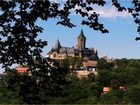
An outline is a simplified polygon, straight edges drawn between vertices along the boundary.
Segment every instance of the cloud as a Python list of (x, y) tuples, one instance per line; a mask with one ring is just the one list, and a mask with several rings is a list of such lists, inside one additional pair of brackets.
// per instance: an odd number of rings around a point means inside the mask
[[(100, 17), (104, 18), (108, 18), (111, 19), (109, 18), (113, 19), (111, 18), (115, 19), (120, 17), (121, 18), (127, 18), (132, 17), (131, 14), (126, 11), (118, 12), (117, 8), (116, 8), (113, 6), (112, 6), (110, 2), (106, 5), (104, 6), (93, 5), (95, 6), (93, 6), (94, 10), (93, 11), (89, 11), (89, 15), (93, 13), (94, 12), (98, 13), (100, 16)], [(51, 0), (51, 2), (56, 2), (56, 3), (60, 2), (61, 6), (60, 4), (60, 9), (61, 9), (65, 6), (63, 4), (65, 0)], [(75, 9), (83, 9), (81, 10), (86, 11), (79, 6), (77, 5), (76, 4)], [(77, 13), (71, 13), (75, 15)], [(72, 11), (74, 11), (73, 9)]]
[[(126, 11), (118, 12), (117, 8), (115, 8), (115, 7), (111, 5), (112, 6), (106, 5), (108, 6), (103, 6), (103, 7), (95, 5), (94, 7), (93, 5), (93, 8), (94, 10), (88, 12), (89, 14), (89, 15), (93, 13), (94, 12), (98, 13), (100, 16), (100, 17), (105, 18), (111, 18), (115, 19), (119, 17), (122, 18), (127, 18), (132, 17), (131, 14)], [(82, 9), (82, 11), (86, 11), (85, 10), (78, 6), (76, 6), (75, 9)]]
[[(119, 18), (117, 17), (126, 18), (131, 17), (131, 14), (126, 11), (118, 12), (117, 9), (113, 6), (109, 7), (100, 7), (94, 8), (94, 11), (98, 13), (100, 16), (100, 17), (107, 18)], [(93, 11), (88, 12), (91, 14)]]
[(58, 3), (58, 0), (50, 0), (50, 2), (54, 2)]

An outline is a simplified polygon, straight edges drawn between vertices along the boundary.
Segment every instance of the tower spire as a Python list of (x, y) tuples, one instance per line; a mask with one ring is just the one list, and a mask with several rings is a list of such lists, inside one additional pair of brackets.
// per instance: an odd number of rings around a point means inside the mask
[(83, 30), (82, 28), (79, 36), (80, 38), (80, 36), (85, 37), (83, 31)]
[(60, 49), (61, 47), (61, 45), (59, 39), (57, 37), (57, 40), (55, 44), (54, 49)]
[(86, 40), (86, 36), (85, 38), (82, 28), (80, 34), (80, 36), (79, 34), (77, 41), (78, 39), (77, 48), (81, 50), (85, 49)]

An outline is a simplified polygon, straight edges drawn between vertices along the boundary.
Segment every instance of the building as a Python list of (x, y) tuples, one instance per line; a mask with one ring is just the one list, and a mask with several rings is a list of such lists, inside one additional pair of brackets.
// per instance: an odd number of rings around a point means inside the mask
[(109, 87), (103, 87), (103, 91), (104, 95), (105, 93), (109, 93), (111, 88)]
[[(113, 89), (110, 87), (103, 87), (103, 92), (104, 94), (108, 93)], [(126, 86), (120, 86), (119, 85), (118, 90), (127, 91), (128, 89), (128, 87)]]
[(27, 73), (28, 67), (24, 67), (20, 66), (16, 68), (16, 70), (17, 72), (22, 74), (23, 73)]
[(88, 77), (89, 74), (92, 74), (97, 75), (97, 71), (91, 71), (83, 70), (85, 71), (81, 70), (80, 71), (76, 71), (76, 75), (78, 78), (87, 77)]
[(64, 47), (61, 45), (59, 40), (57, 39), (55, 46), (48, 52), (48, 56), (53, 59), (57, 60), (61, 60), (64, 59), (69, 56), (74, 57), (81, 57), (83, 58), (85, 62), (90, 61), (97, 61), (98, 59), (98, 54), (96, 49), (92, 48), (86, 48), (86, 37), (84, 35), (83, 30), (81, 30), (80, 34), (77, 38), (77, 45), (74, 47)]
[(65, 58), (70, 56), (71, 57), (82, 57), (83, 59), (83, 67), (80, 67), (76, 72), (76, 73), (79, 78), (83, 77), (87, 77), (89, 75), (87, 74), (94, 73), (92, 74), (97, 75), (96, 67), (97, 65), (97, 60), (99, 59), (97, 50), (93, 48), (87, 48), (86, 45), (86, 36), (85, 38), (84, 34), (82, 29), (78, 37), (77, 38), (77, 45), (74, 47), (64, 47), (61, 45), (59, 40), (57, 38), (57, 40), (54, 47), (48, 52), (48, 57), (56, 60), (60, 60), (65, 59)]
[(33, 75), (30, 73), (32, 72), (28, 70), (29, 68), (28, 67), (20, 66), (18, 67), (16, 67), (16, 69), (17, 73), (22, 74), (26, 74), (26, 72), (29, 76)]

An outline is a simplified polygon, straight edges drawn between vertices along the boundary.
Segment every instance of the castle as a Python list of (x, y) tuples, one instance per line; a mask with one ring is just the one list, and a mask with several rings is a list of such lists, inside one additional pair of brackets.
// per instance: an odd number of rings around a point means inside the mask
[[(97, 63), (98, 58), (99, 60), (97, 50), (93, 48), (86, 48), (86, 37), (84, 35), (83, 30), (81, 30), (80, 34), (77, 38), (77, 44), (75, 48), (73, 47), (62, 47), (62, 45), (61, 45), (59, 40), (58, 39), (55, 45), (48, 53), (48, 57), (56, 60), (60, 60), (65, 59), (65, 58), (70, 56), (71, 57), (82, 57), (84, 59), (82, 68), (84, 69), (78, 68), (79, 70), (75, 71), (77, 72), (77, 76), (80, 78), (84, 76), (86, 76), (90, 73), (95, 73), (93, 74), (97, 75), (97, 73), (96, 69)], [(21, 73), (26, 73), (28, 68), (29, 67), (20, 67), (20, 66), (16, 68), (17, 72), (23, 74)], [(30, 73), (29, 71), (29, 75), (33, 75)]]
[(97, 50), (96, 50), (93, 48), (86, 48), (86, 36), (85, 38), (82, 28), (80, 34), (77, 39), (77, 43), (76, 47), (64, 47), (61, 45), (59, 40), (57, 38), (57, 41), (54, 47), (48, 52), (48, 56), (53, 59), (59, 60), (64, 59), (68, 56), (75, 57), (82, 57), (84, 60), (89, 61), (97, 61), (99, 59), (98, 56)]

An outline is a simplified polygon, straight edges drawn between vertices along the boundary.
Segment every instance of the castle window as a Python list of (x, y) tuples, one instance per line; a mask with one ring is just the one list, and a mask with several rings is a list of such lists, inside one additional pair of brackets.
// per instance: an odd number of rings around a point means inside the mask
[(56, 54), (53, 54), (53, 58), (56, 58)]
[(59, 58), (62, 58), (61, 54), (60, 56), (59, 54)]

